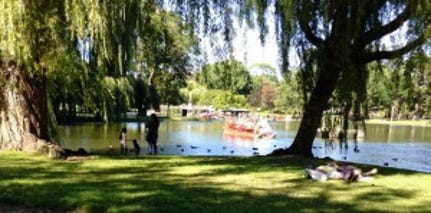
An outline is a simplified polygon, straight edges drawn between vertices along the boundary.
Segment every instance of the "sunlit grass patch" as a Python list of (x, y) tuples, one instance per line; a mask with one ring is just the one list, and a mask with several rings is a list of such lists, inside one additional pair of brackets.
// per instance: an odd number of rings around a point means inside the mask
[(144, 211), (157, 212), (161, 211), (188, 212), (216, 211), (231, 212), (243, 211), (250, 212), (275, 212), (298, 211), (302, 212), (323, 211), (391, 211), (404, 212), (413, 209), (420, 211), (430, 211), (431, 193), (431, 175), (422, 173), (386, 168), (382, 168), (374, 181), (348, 184), (338, 180), (333, 180), (326, 182), (315, 182), (304, 177), (304, 165), (324, 163), (320, 160), (286, 157), (273, 158), (269, 157), (196, 157), (162, 156), (129, 157), (119, 156), (95, 156), (83, 161), (50, 160), (44, 157), (15, 152), (0, 152), (0, 203), (9, 203), (60, 210), (73, 210), (85, 212), (140, 212)]

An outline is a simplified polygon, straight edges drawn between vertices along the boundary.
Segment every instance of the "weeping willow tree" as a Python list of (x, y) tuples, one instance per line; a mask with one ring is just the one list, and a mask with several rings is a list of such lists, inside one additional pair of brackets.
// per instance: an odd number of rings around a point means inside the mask
[[(184, 44), (183, 39), (189, 37), (190, 32), (180, 27), (167, 28), (168, 24), (182, 26), (181, 20), (174, 22), (166, 18), (157, 23), (152, 22), (155, 16), (168, 17), (156, 1), (127, 0), (104, 1), (94, 0), (83, 1), (77, 0), (49, 1), (38, 1), (18, 0), (14, 1), (0, 0), (0, 25), (2, 29), (0, 33), (0, 149), (35, 149), (33, 145), (43, 143), (51, 139), (49, 135), (52, 111), (58, 112), (61, 107), (68, 106), (72, 111), (75, 106), (87, 105), (99, 110), (102, 117), (107, 117), (107, 110), (122, 111), (128, 107), (131, 87), (128, 75), (135, 71), (152, 78), (160, 74), (157, 70), (168, 69), (170, 65), (176, 67), (169, 72), (184, 72), (186, 63), (183, 63), (191, 42)], [(145, 44), (156, 44), (164, 48), (159, 48), (160, 52), (146, 52), (143, 58), (138, 57), (140, 53), (147, 51)], [(156, 28), (164, 37), (153, 36)], [(157, 56), (155, 61), (151, 59), (152, 53)], [(51, 105), (48, 94), (53, 100)], [(148, 72), (153, 68), (157, 72)], [(179, 34), (184, 36), (172, 37)]]
[[(142, 61), (138, 64), (142, 65), (141, 69), (145, 70), (146, 84), (147, 84), (149, 96), (147, 98), (151, 104), (152, 108), (158, 111), (161, 103), (166, 104), (172, 104), (179, 101), (174, 98), (166, 98), (165, 95), (174, 96), (179, 92), (170, 92), (173, 91), (179, 91), (181, 87), (185, 86), (185, 82), (186, 78), (189, 74), (188, 70), (189, 64), (189, 53), (191, 49), (196, 43), (193, 33), (187, 23), (182, 20), (180, 16), (171, 11), (162, 10), (150, 16), (146, 21), (144, 26), (146, 30), (142, 33), (142, 42), (138, 50), (141, 54), (137, 59)], [(147, 103), (146, 109), (149, 104)]]
[[(306, 156), (312, 156), (311, 147), (324, 113), (331, 98), (337, 98), (342, 105), (345, 115), (352, 107), (358, 115), (362, 113), (361, 106), (366, 96), (366, 84), (368, 76), (367, 64), (374, 61), (399, 58), (426, 43), (430, 35), (431, 4), (427, 1), (411, 0), (317, 0), (271, 1), (262, 0), (254, 1), (190, 1), (177, 1), (177, 10), (191, 20), (197, 20), (195, 26), (208, 33), (220, 32), (228, 42), (234, 34), (233, 23), (234, 16), (250, 23), (256, 23), (261, 32), (261, 38), (264, 43), (264, 35), (268, 32), (267, 13), (268, 9), (274, 6), (275, 24), (278, 44), (280, 48), (282, 71), (288, 74), (288, 53), (290, 48), (296, 48), (300, 56), (307, 56), (309, 60), (302, 60), (310, 67), (315, 60), (315, 71), (305, 75), (308, 79), (310, 74), (315, 74), (312, 88), (304, 108), (303, 117), (298, 132), (292, 145), (287, 150), (275, 150), (274, 154), (296, 154)], [(395, 32), (402, 33), (402, 38), (387, 42), (383, 39)], [(229, 41), (225, 50), (230, 50)]]
[[(61, 108), (67, 113), (58, 113), (70, 115), (66, 118), (73, 118), (77, 110), (93, 112), (97, 119), (105, 121), (119, 119), (125, 116), (128, 109), (132, 106), (137, 107), (139, 116), (145, 116), (147, 108), (159, 109), (160, 101), (158, 85), (166, 83), (153, 80), (169, 73), (178, 74), (183, 82), (186, 71), (188, 53), (193, 43), (193, 37), (186, 24), (174, 13), (164, 10), (155, 1), (141, 1), (137, 0), (125, 1), (80, 1), (71, 0), (64, 1), (67, 26), (70, 38), (74, 40), (81, 54), (84, 65), (81, 76), (77, 76), (75, 83), (62, 94), (56, 89), (52, 93), (64, 99), (58, 99), (53, 104), (55, 109)], [(69, 95), (71, 91), (85, 87), (86, 89)], [(66, 86), (56, 84), (64, 90)], [(81, 94), (74, 97), (73, 94)], [(60, 78), (68, 75), (62, 75)], [(70, 79), (69, 75), (66, 80)], [(140, 79), (136, 79), (138, 75)]]
[[(127, 88), (133, 87), (140, 90), (135, 91), (135, 105), (138, 109), (138, 115), (146, 116), (146, 111), (150, 106), (158, 111), (160, 103), (160, 90), (157, 86), (164, 83), (155, 79), (162, 79), (163, 74), (171, 74), (181, 76), (178, 80), (184, 80), (188, 61), (188, 54), (194, 42), (192, 32), (187, 28), (187, 24), (177, 15), (161, 8), (157, 2), (136, 0), (124, 1), (89, 1), (69, 0), (67, 4), (68, 18), (72, 34), (79, 39), (86, 41), (87, 47), (86, 51), (90, 53), (88, 59), (91, 69), (102, 73), (101, 78), (114, 78), (123, 80), (112, 81), (101, 79), (99, 81), (115, 83), (115, 85), (104, 85), (100, 88), (105, 96), (97, 97), (101, 94), (95, 94), (95, 99), (101, 99), (96, 105), (105, 121), (113, 114), (118, 118), (120, 113), (124, 113), (130, 105)], [(131, 74), (140, 74), (141, 80), (131, 81)], [(112, 93), (116, 94), (114, 99), (110, 98)], [(120, 82), (127, 85), (119, 85)]]
[(92, 98), (97, 116), (104, 121), (120, 118), (121, 115), (124, 115), (130, 105), (129, 96), (133, 87), (126, 73), (132, 69), (140, 39), (139, 38), (147, 28), (144, 27), (147, 17), (156, 12), (157, 6), (151, 1), (139, 1), (135, 0), (129, 1), (84, 1), (69, 0), (64, 2), (71, 36), (78, 40), (83, 41), (82, 50), (88, 56), (84, 59), (87, 61), (90, 72), (96, 73), (91, 80), (102, 83), (92, 84), (91, 90), (96, 92), (89, 94)]
[(0, 5), (0, 25), (2, 29), (0, 33), (0, 82), (6, 82), (0, 89), (1, 99), (0, 114), (0, 149), (13, 149), (26, 150), (45, 149), (40, 145), (50, 140), (49, 131), (49, 118), (47, 86), (47, 76), (51, 74), (55, 68), (55, 64), (67, 54), (70, 43), (65, 37), (64, 14), (64, 8), (62, 3), (58, 1), (11, 1), (1, 0)]
[[(327, 107), (328, 102), (336, 89), (335, 97), (342, 103), (344, 118), (344, 129), (347, 129), (347, 116), (352, 107), (356, 117), (364, 113), (360, 109), (366, 98), (366, 84), (368, 77), (367, 63), (375, 61), (398, 58), (420, 46), (426, 42), (431, 32), (429, 27), (431, 6), (428, 2), (411, 0), (411, 1), (298, 1), (296, 8), (298, 24), (303, 36), (317, 52), (317, 80), (304, 111), (304, 115), (294, 142), (290, 148), (279, 152), (284, 153), (296, 153), (307, 156), (312, 156), (311, 147), (322, 117), (322, 113)], [(381, 38), (403, 28), (408, 30), (403, 40), (388, 49)]]

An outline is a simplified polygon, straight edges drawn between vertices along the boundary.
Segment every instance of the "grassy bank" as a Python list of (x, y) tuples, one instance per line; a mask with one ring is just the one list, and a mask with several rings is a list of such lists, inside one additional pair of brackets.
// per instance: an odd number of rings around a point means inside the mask
[(422, 126), (431, 127), (431, 120), (400, 120), (392, 121), (385, 119), (369, 119), (371, 120), (366, 120), (366, 123), (369, 124), (378, 124), (395, 125), (414, 126)]
[[(431, 175), (409, 171), (386, 168), (381, 168), (378, 176), (371, 182), (347, 184), (338, 180), (326, 182), (315, 182), (304, 178), (303, 173), (304, 165), (322, 163), (321, 161), (290, 157), (272, 158), (268, 157), (256, 158), (181, 157), (173, 156), (122, 157), (95, 156), (83, 161), (53, 161), (44, 157), (14, 152), (0, 152), (0, 203), (19, 206), (46, 209), (55, 211), (70, 210), (84, 212), (289, 212), (308, 212), (313, 211), (334, 212), (356, 212), (360, 211), (389, 212), (431, 212)], [(360, 166), (368, 170), (370, 166)]]

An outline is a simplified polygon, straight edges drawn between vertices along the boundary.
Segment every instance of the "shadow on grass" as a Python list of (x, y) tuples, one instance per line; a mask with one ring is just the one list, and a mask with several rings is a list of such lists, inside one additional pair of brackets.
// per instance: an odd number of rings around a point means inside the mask
[[(320, 183), (305, 179), (303, 175), (303, 167), (310, 163), (319, 164), (325, 161), (288, 157), (261, 157), (257, 158), (235, 157), (185, 157), (159, 156), (141, 157), (103, 156), (83, 162), (36, 160), (26, 157), (12, 157), (4, 158), (0, 156), (0, 201), (59, 210), (74, 210), (96, 212), (112, 211), (117, 212), (203, 212), (281, 212), (292, 211), (305, 212), (309, 211), (350, 212), (364, 211), (387, 212), (391, 207), (391, 203), (399, 199), (416, 199), (421, 192), (414, 189), (388, 188), (384, 185), (374, 185), (358, 183), (346, 184), (339, 182)], [(416, 174), (408, 171), (380, 168), (383, 176), (398, 174), (414, 176)], [(421, 211), (431, 210), (427, 202), (417, 202), (408, 206), (404, 206), (405, 210), (412, 208)], [(342, 200), (336, 196), (345, 196)]]

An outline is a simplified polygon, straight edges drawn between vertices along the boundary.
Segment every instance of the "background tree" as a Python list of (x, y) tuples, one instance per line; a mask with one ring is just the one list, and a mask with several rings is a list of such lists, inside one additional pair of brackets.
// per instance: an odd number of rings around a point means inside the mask
[(429, 91), (427, 74), (429, 57), (425, 55), (420, 48), (418, 51), (412, 52), (408, 58), (395, 60), (384, 64), (374, 64), (368, 67), (375, 72), (371, 73), (368, 85), (368, 101), (371, 107), (379, 108), (380, 107), (384, 109), (388, 117), (392, 119), (415, 119), (420, 118), (426, 114), (426, 104), (429, 97)]
[(134, 104), (138, 111), (137, 116), (146, 116), (147, 114), (147, 109), (150, 107), (147, 105), (145, 105), (147, 102), (146, 98), (148, 97), (148, 87), (141, 75), (137, 75), (139, 76), (135, 79), (134, 88)]
[(249, 72), (242, 62), (234, 60), (227, 60), (225, 61), (217, 62), (213, 64), (204, 66), (200, 75), (198, 79), (200, 83), (206, 86), (210, 89), (214, 89), (227, 90), (235, 94), (248, 95), (251, 91), (251, 77)]
[(426, 88), (424, 94), (425, 94), (424, 97), (425, 98), (424, 103), (425, 118), (431, 118), (431, 58), (429, 57), (427, 57), (425, 61), (424, 59), (424, 70), (425, 74), (424, 77), (425, 79), (424, 88)]
[(368, 115), (372, 118), (378, 115), (374, 115), (377, 111), (381, 110), (385, 111), (385, 114), (389, 114), (391, 105), (391, 101), (395, 98), (391, 95), (392, 92), (397, 91), (396, 89), (391, 87), (391, 83), (394, 84), (397, 82), (392, 82), (390, 78), (393, 71), (387, 66), (375, 63), (371, 63), (368, 67), (370, 70), (370, 74), (367, 86), (368, 93), (367, 98), (368, 105), (371, 110), (374, 111), (372, 115)]
[(181, 88), (180, 91), (183, 97), (185, 97), (185, 103), (190, 104), (200, 104), (204, 105), (208, 103), (206, 103), (202, 102), (200, 98), (205, 97), (208, 91), (206, 87), (200, 84), (195, 80), (191, 79), (190, 79), (186, 81), (186, 87)]
[(273, 74), (260, 74), (258, 75), (253, 75), (252, 78), (253, 85), (253, 89), (248, 97), (248, 99), (251, 105), (256, 108), (260, 108), (262, 110), (273, 110), (275, 106), (274, 102), (277, 97), (276, 89), (278, 82), (277, 77)]
[[(103, 117), (106, 121), (113, 118), (119, 118), (120, 114), (124, 115), (133, 100), (137, 101), (139, 114), (146, 116), (144, 111), (151, 107), (157, 110), (160, 104), (160, 96), (154, 79), (164, 74), (164, 70), (173, 68), (172, 72), (185, 72), (189, 51), (194, 42), (192, 33), (188, 28), (186, 23), (177, 15), (161, 8), (156, 1), (145, 1), (134, 0), (130, 1), (111, 1), (107, 2), (89, 1), (85, 2), (79, 1), (66, 1), (67, 15), (72, 33), (77, 40), (82, 41), (82, 54), (87, 55), (84, 59), (91, 71), (98, 73), (95, 82), (110, 82), (116, 84), (116, 91), (113, 99), (110, 95), (111, 91), (103, 91), (101, 96), (94, 97), (98, 111), (102, 111)], [(138, 75), (145, 80), (144, 87), (137, 87), (135, 79)], [(112, 89), (113, 85), (101, 85), (98, 89)], [(135, 97), (131, 98), (132, 93), (128, 90), (129, 88), (140, 89), (134, 91)], [(115, 81), (103, 80), (106, 78), (115, 78)], [(145, 98), (139, 97), (138, 93), (143, 93)]]
[[(185, 85), (185, 80), (189, 74), (187, 70), (189, 63), (189, 54), (195, 42), (194, 37), (189, 30), (188, 26), (184, 23), (179, 16), (172, 12), (162, 11), (151, 16), (146, 24), (148, 29), (144, 34), (143, 42), (139, 50), (141, 54), (138, 60), (145, 74), (150, 91), (148, 100), (152, 102), (153, 108), (160, 109), (160, 103), (174, 103), (179, 101), (177, 100), (174, 101), (173, 96), (164, 100), (158, 100), (165, 97), (157, 92), (164, 91), (165, 95), (167, 90), (179, 92), (178, 89)], [(171, 81), (175, 79), (175, 83)], [(160, 86), (163, 88), (158, 88)]]
[(275, 86), (276, 85), (272, 84), (267, 83), (269, 84), (264, 84), (262, 87), (262, 102), (265, 108), (272, 111), (273, 110), (275, 106), (274, 102), (276, 98)]
[(167, 105), (168, 109), (168, 117), (169, 115), (169, 107), (172, 105), (180, 105), (180, 104), (185, 102), (185, 96), (182, 95), (181, 90), (185, 85), (186, 87), (186, 76), (178, 76), (178, 74), (184, 74), (186, 73), (178, 72), (168, 72), (160, 76), (161, 79), (158, 80), (158, 92), (160, 95), (161, 99), (161, 103)]
[(404, 115), (405, 118), (414, 119), (421, 119), (425, 112), (425, 104), (430, 97), (430, 88), (428, 87), (426, 75), (427, 69), (427, 65), (429, 58), (421, 48), (411, 54), (404, 65), (405, 66), (404, 81), (404, 88), (405, 92), (404, 96), (406, 100), (406, 113), (408, 113)]
[(290, 77), (286, 77), (277, 85), (276, 92), (276, 98), (274, 102), (275, 106), (275, 112), (281, 112), (297, 116), (298, 114), (302, 112), (303, 106), (303, 100), (300, 89), (298, 81), (296, 75), (298, 72)]
[(277, 75), (277, 71), (275, 67), (271, 66), (270, 64), (264, 63), (257, 63), (252, 65), (247, 69), (252, 73), (256, 75), (260, 75), (271, 76), (275, 77), (276, 80)]

